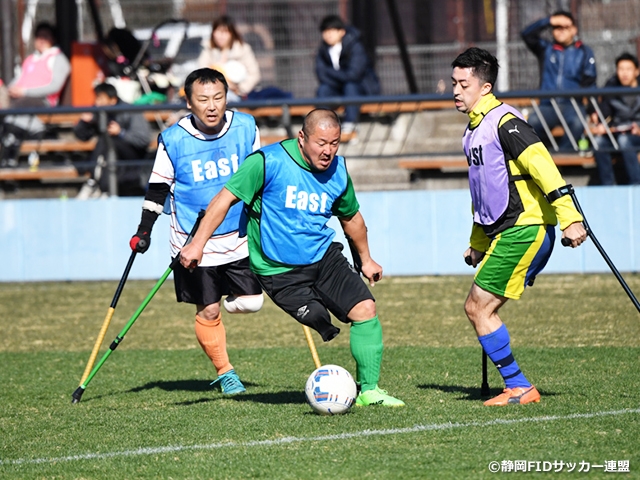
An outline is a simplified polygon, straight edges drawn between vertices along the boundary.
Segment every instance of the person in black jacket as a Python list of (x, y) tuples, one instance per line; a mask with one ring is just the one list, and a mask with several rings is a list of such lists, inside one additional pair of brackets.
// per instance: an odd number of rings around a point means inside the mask
[[(352, 26), (347, 26), (338, 15), (329, 15), (322, 19), (320, 26), (323, 41), (319, 48), (316, 58), (316, 73), (319, 84), (316, 96), (320, 98), (342, 96), (349, 97), (353, 96), (376, 95), (380, 94), (380, 85), (372, 64), (360, 39), (360, 32)], [(359, 105), (348, 105), (345, 110), (344, 122), (342, 126), (342, 133), (352, 133), (359, 116)]]
[[(640, 166), (637, 155), (640, 148), (640, 96), (634, 93), (633, 95), (604, 96), (599, 105), (602, 113), (619, 147), (627, 175), (629, 184), (640, 184)], [(615, 179), (611, 155), (612, 143), (596, 112), (590, 116), (595, 126), (592, 132), (596, 135), (596, 144), (595, 157), (601, 184), (606, 185), (614, 185)], [(638, 88), (640, 71), (637, 57), (629, 53), (623, 53), (616, 60), (616, 74), (607, 81), (604, 87), (619, 87)]]
[[(148, 122), (142, 113), (126, 112), (112, 112), (107, 114), (107, 121), (106, 130), (113, 145), (117, 160), (138, 160), (146, 158), (148, 146), (151, 138), (151, 130)], [(101, 192), (108, 190), (108, 176), (105, 170), (108, 146), (106, 137), (100, 134), (99, 123), (99, 115), (90, 113), (84, 113), (74, 128), (74, 133), (78, 139), (86, 141), (98, 135), (98, 141), (90, 160), (95, 167), (92, 178), (88, 180), (79, 193), (77, 198), (84, 199), (93, 196), (99, 196)], [(119, 99), (116, 88), (108, 83), (103, 83), (94, 87), (96, 107), (103, 107), (127, 104)], [(119, 183), (124, 184), (131, 180), (139, 187), (147, 181), (138, 178), (141, 169), (131, 168), (119, 173)]]

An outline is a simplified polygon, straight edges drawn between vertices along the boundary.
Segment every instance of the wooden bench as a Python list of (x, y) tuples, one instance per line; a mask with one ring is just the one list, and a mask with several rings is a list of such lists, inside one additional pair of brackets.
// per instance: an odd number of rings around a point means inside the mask
[(85, 152), (92, 151), (95, 147), (97, 140), (93, 139), (86, 141), (62, 139), (48, 139), (44, 140), (28, 140), (21, 143), (20, 153), (24, 155), (34, 151), (39, 153), (68, 152)]
[(55, 167), (44, 167), (36, 169), (22, 168), (0, 168), (0, 181), (40, 181), (48, 183), (57, 182), (84, 182), (88, 177), (88, 175), (80, 175), (75, 167), (71, 166), (57, 166)]
[[(398, 158), (398, 167), (410, 170), (464, 169), (468, 169), (468, 163), (465, 157), (461, 155), (456, 155), (446, 156), (447, 155), (428, 158)], [(595, 159), (593, 156), (589, 157), (576, 154), (552, 154), (552, 158), (557, 166), (581, 166), (586, 168), (595, 166)]]
[[(25, 141), (21, 144), (20, 155), (27, 155), (34, 151), (40, 154), (46, 153), (63, 152), (75, 153), (88, 152), (92, 151), (98, 142), (95, 138), (88, 141), (83, 141), (72, 139), (58, 139), (36, 140), (29, 140)], [(150, 150), (155, 150), (157, 147), (157, 136), (150, 141), (148, 148)]]
[[(301, 119), (314, 109), (316, 105), (298, 105), (288, 106), (276, 105), (267, 107), (249, 108), (238, 108), (238, 110), (252, 115), (258, 119), (262, 118), (279, 117), (283, 120), (283, 125), (287, 131), (287, 135), (264, 135), (261, 139), (263, 145), (279, 142), (298, 133), (291, 130), (291, 117), (297, 117)], [(65, 152), (76, 153), (89, 152), (95, 148), (96, 138), (85, 142), (75, 139), (66, 139), (27, 140), (22, 143), (20, 153), (25, 156), (34, 151), (42, 154), (47, 153)], [(362, 113), (375, 115), (380, 114), (409, 112), (430, 109), (448, 108), (452, 105), (449, 100), (438, 102), (368, 103), (361, 106)], [(81, 113), (59, 113), (54, 112), (37, 115), (44, 124), (59, 130), (71, 130), (80, 119)], [(161, 110), (144, 112), (144, 116), (149, 122), (155, 125), (158, 119), (164, 122), (177, 120), (179, 115), (184, 113), (184, 111)], [(152, 150), (157, 149), (157, 138), (155, 134), (148, 147)], [(356, 134), (342, 134), (341, 141), (346, 142), (352, 139)], [(340, 114), (344, 112), (344, 107), (338, 107), (334, 110)]]
[[(80, 119), (81, 113), (77, 112), (71, 113), (59, 113), (51, 112), (53, 113), (40, 114), (36, 116), (46, 125), (52, 125), (69, 128), (74, 126)], [(164, 111), (165, 110), (160, 111), (147, 111), (143, 112), (144, 117), (150, 122), (155, 122), (157, 117), (163, 121), (166, 121), (178, 112), (170, 110)]]

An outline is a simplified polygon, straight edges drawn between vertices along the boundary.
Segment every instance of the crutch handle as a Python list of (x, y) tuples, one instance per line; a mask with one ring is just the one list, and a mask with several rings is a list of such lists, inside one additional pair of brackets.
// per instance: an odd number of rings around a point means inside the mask
[(571, 242), (572, 243), (570, 239), (566, 237), (563, 237), (561, 240), (561, 244), (566, 247), (567, 247), (571, 246)]
[[(464, 257), (465, 263), (469, 266), (473, 266), (473, 261), (471, 255), (468, 255)], [(484, 257), (485, 255), (484, 252), (478, 261), (479, 263)]]

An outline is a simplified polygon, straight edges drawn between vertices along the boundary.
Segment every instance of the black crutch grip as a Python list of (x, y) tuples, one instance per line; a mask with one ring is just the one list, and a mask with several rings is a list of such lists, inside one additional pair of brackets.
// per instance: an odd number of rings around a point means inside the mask
[(571, 245), (572, 241), (568, 238), (564, 237), (561, 240), (561, 244), (566, 247), (572, 246)]

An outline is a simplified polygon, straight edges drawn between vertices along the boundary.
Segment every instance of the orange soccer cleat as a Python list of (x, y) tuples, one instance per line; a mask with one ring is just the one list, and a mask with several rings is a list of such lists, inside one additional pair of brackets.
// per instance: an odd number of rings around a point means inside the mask
[(537, 389), (533, 386), (529, 387), (517, 387), (512, 389), (508, 388), (503, 389), (503, 393), (495, 397), (484, 402), (484, 406), (504, 406), (512, 404), (519, 404), (538, 403), (540, 400), (540, 395)]

